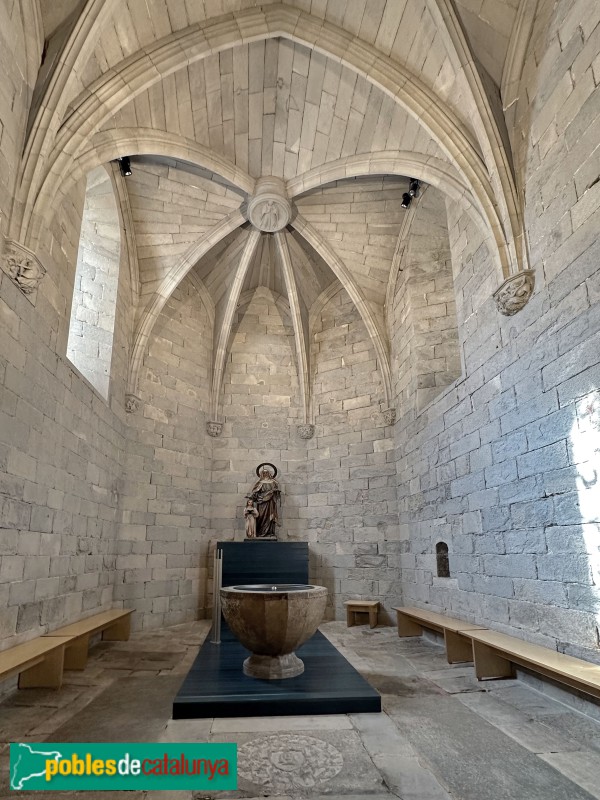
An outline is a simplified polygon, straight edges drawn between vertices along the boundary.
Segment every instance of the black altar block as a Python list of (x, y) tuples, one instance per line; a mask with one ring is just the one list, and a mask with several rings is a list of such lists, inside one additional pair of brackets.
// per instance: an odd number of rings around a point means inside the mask
[[(173, 719), (223, 717), (338, 714), (381, 711), (381, 698), (377, 691), (370, 686), (322, 633), (318, 632), (295, 652), (305, 663), (305, 672), (301, 675), (283, 680), (260, 680), (244, 675), (242, 668), (243, 661), (250, 654), (233, 635), (223, 620), (220, 645), (212, 644), (207, 638), (173, 703)], [(223, 586), (263, 583), (308, 584), (308, 542), (254, 542), (219, 542), (218, 547), (223, 550)]]
[(309, 584), (309, 554), (307, 542), (254, 541), (247, 542), (218, 542), (217, 547), (223, 552), (222, 587), (244, 584), (270, 583)]

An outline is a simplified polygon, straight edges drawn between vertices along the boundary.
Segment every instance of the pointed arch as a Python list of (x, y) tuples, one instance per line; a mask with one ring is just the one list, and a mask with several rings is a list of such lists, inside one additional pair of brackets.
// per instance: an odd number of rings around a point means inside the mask
[(193, 140), (174, 133), (145, 128), (119, 128), (95, 134), (91, 141), (91, 147), (78, 157), (60, 189), (61, 195), (66, 195), (74, 185), (92, 169), (99, 165), (126, 155), (130, 156), (149, 155), (162, 156), (182, 161), (209, 171), (244, 194), (252, 194), (255, 186), (255, 179), (224, 156)]
[(498, 113), (494, 113), (493, 102), (485, 88), (474, 56), (452, 0), (426, 0), (427, 7), (439, 30), (445, 32), (447, 50), (455, 62), (457, 68), (462, 69), (471, 93), (476, 111), (474, 123), (489, 171), (493, 175), (493, 166), (501, 190), (495, 194), (505, 226), (510, 230), (507, 243), (512, 252), (511, 259), (521, 269), (527, 269), (527, 257), (524, 246), (522, 219), (514, 176), (514, 166), (508, 145), (508, 135), (499, 99), (496, 99), (496, 109)]
[(459, 204), (474, 221), (489, 245), (495, 261), (499, 277), (503, 274), (501, 261), (498, 255), (502, 240), (497, 238), (498, 231), (490, 230), (484, 209), (452, 165), (433, 156), (405, 151), (395, 152), (387, 151), (343, 158), (312, 169), (288, 181), (286, 187), (289, 197), (293, 198), (311, 190), (336, 181), (370, 175), (394, 175), (415, 177), (427, 184), (437, 188), (454, 202)]
[(527, 51), (530, 40), (537, 11), (539, 0), (520, 0), (518, 9), (511, 33), (508, 50), (506, 57), (502, 76), (501, 95), (504, 108), (506, 111), (517, 102), (521, 87), (521, 81), (527, 55)]
[(120, 211), (122, 231), (122, 239), (125, 246), (130, 276), (131, 302), (130, 312), (132, 324), (140, 295), (140, 288), (139, 265), (133, 216), (127, 184), (116, 164), (112, 164), (112, 179), (116, 197)]
[(32, 108), (24, 150), (18, 176), (18, 194), (10, 224), (10, 229), (14, 238), (21, 240), (26, 236), (28, 220), (28, 210), (35, 201), (41, 182), (47, 174), (46, 161), (51, 151), (70, 96), (70, 87), (77, 81), (103, 30), (106, 20), (110, 18), (119, 0), (86, 0), (63, 44), (53, 72), (45, 78), (40, 71), (34, 95), (36, 104)]

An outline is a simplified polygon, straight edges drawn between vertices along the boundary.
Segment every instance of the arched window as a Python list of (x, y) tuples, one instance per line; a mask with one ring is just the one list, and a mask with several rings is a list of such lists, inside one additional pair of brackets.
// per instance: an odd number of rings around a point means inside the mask
[(444, 542), (440, 542), (436, 544), (436, 548), (437, 576), (441, 578), (450, 578), (449, 555), (448, 545)]
[(82, 219), (67, 349), (67, 357), (104, 397), (108, 398), (120, 256), (120, 230), (119, 217), (111, 180), (107, 171), (101, 166), (88, 173), (85, 200)]

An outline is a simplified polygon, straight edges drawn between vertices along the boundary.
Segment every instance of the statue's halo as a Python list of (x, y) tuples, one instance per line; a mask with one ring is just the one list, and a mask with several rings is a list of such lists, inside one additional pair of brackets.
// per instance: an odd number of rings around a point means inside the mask
[(272, 464), (268, 462), (264, 462), (264, 463), (259, 464), (256, 469), (256, 473), (257, 477), (260, 477), (260, 471), (262, 467), (266, 466), (271, 467), (274, 471), (273, 479), (277, 476), (278, 472), (277, 468)]

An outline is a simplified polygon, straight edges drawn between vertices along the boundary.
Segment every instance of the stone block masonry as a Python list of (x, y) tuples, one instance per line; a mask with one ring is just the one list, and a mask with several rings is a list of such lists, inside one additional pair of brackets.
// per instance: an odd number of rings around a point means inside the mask
[[(383, 388), (375, 354), (368, 342), (367, 332), (356, 310), (344, 291), (339, 291), (322, 311), (316, 324), (312, 356), (315, 374), (314, 403), (318, 413), (315, 437), (308, 445), (307, 474), (308, 509), (302, 515), (311, 549), (315, 555), (315, 579), (330, 589), (331, 613), (343, 618), (345, 600), (355, 598), (378, 599), (387, 610), (400, 592), (398, 527), (397, 522), (394, 452), (390, 428), (386, 426), (381, 410)], [(366, 353), (365, 360), (356, 361), (352, 356), (357, 353)], [(331, 365), (329, 353), (334, 350), (336, 354), (335, 364)]]
[[(489, 254), (469, 220), (449, 208), (450, 236), (464, 372), (460, 379), (420, 414), (405, 405), (396, 430), (400, 526), (409, 536), (408, 550), (401, 558), (405, 602), (427, 603), (508, 632), (522, 630), (529, 639), (598, 661), (598, 543), (600, 535), (599, 499), (592, 466), (600, 449), (600, 317), (592, 288), (600, 283), (599, 217), (592, 184), (596, 180), (600, 89), (593, 73), (594, 45), (586, 46), (592, 31), (567, 31), (568, 20), (558, 12), (548, 28), (535, 29), (534, 50), (558, 54), (552, 70), (542, 56), (538, 74), (533, 52), (527, 64), (535, 94), (518, 108), (528, 169), (522, 176), (526, 189), (528, 227), (537, 288), (530, 305), (511, 321), (494, 316), (487, 293), (475, 292), (472, 275), (482, 284), (494, 273)], [(449, 543), (451, 579), (440, 586), (419, 563), (419, 553), (432, 553), (438, 540)], [(578, 131), (574, 137), (555, 135), (571, 128)]]
[[(57, 342), (66, 341), (69, 307), (64, 276), (75, 263), (78, 234), (77, 226), (83, 204), (83, 187), (78, 186), (56, 215), (54, 226), (46, 232), (46, 245), (53, 256), (44, 259), (48, 267), (46, 291), (38, 293), (35, 309), (3, 272), (0, 277), (0, 350), (2, 407), (0, 411), (0, 594), (3, 598), (0, 614), (3, 640), (8, 644), (40, 634), (112, 603), (119, 507), (119, 484), (124, 452), (123, 414), (115, 413), (56, 349)], [(115, 346), (123, 347), (123, 340), (118, 337)]]
[(208, 403), (208, 384), (212, 333), (207, 312), (199, 298), (195, 286), (188, 280), (181, 284), (164, 310), (156, 326), (143, 364), (140, 388), (144, 403), (140, 413), (131, 416), (126, 445), (124, 494), (115, 573), (115, 598), (136, 609), (134, 620), (137, 627), (154, 628), (175, 624), (204, 616), (206, 602), (211, 454), (211, 441), (205, 430), (205, 410)]

